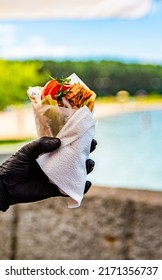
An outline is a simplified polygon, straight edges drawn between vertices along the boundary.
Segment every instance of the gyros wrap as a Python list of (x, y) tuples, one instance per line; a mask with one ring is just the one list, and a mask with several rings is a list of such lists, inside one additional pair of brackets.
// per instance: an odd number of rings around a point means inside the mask
[(39, 137), (46, 136), (53, 136), (55, 137), (70, 117), (74, 114), (76, 110), (86, 105), (92, 113), (94, 107), (94, 103), (96, 98), (95, 92), (89, 89), (76, 75), (77, 74), (72, 74), (70, 77), (56, 80), (57, 79), (53, 79), (46, 83), (44, 87), (37, 86), (35, 87), (29, 87), (27, 93), (29, 97), (33, 107), (35, 117), (37, 132)]
[(57, 136), (61, 141), (61, 145), (59, 149), (51, 153), (44, 154), (39, 157), (37, 161), (42, 170), (48, 177), (51, 182), (59, 188), (61, 192), (66, 193), (69, 197), (68, 207), (71, 208), (79, 207), (83, 198), (87, 174), (85, 162), (89, 157), (91, 142), (95, 135), (95, 123), (92, 112), (93, 111), (96, 95), (93, 91), (89, 90), (85, 84), (73, 73), (68, 79), (63, 79), (59, 80), (53, 79), (47, 83), (44, 87), (30, 87), (27, 92), (33, 106), (37, 131), (39, 137), (46, 136)]

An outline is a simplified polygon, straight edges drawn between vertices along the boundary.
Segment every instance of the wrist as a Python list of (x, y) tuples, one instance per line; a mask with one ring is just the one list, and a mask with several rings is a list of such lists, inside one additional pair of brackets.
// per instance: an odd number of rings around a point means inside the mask
[(1, 177), (0, 175), (0, 211), (1, 211), (5, 212), (9, 207), (9, 205), (7, 197), (3, 184)]

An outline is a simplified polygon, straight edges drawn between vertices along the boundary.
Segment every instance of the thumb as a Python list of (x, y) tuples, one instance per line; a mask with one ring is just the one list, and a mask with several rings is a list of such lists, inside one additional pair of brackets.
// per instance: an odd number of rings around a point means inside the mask
[(60, 147), (61, 143), (60, 139), (59, 138), (49, 137), (45, 137), (47, 136), (40, 138), (39, 139), (32, 142), (26, 145), (21, 149), (21, 153), (23, 153), (27, 156), (32, 159), (37, 159), (40, 154), (45, 153), (51, 152), (56, 150)]

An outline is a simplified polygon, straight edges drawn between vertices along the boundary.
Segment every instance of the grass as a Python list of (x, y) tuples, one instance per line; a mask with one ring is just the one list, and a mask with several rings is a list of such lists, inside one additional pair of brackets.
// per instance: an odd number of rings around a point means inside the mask
[(162, 95), (158, 94), (149, 94), (151, 95), (141, 96), (127, 96), (121, 97), (115, 96), (97, 97), (96, 101), (99, 103), (108, 103), (110, 104), (127, 102), (132, 101), (137, 103), (150, 104), (158, 104), (162, 103)]
[(22, 138), (24, 139), (20, 138), (22, 139), (0, 139), (0, 146), (3, 145), (9, 145), (22, 143), (31, 141), (32, 140), (34, 139), (28, 138)]
[(24, 138), (26, 139), (0, 139), (0, 154), (4, 154), (9, 153), (9, 154), (15, 152), (21, 148), (22, 146), (35, 139), (28, 138)]

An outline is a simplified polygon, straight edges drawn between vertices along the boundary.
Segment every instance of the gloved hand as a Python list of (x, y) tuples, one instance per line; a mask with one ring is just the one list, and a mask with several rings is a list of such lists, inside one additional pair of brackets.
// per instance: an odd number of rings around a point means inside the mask
[[(39, 166), (36, 160), (40, 154), (50, 152), (56, 150), (60, 147), (61, 143), (60, 139), (51, 137), (43, 137), (39, 139), (28, 144), (23, 147), (0, 166), (0, 210), (5, 211), (12, 205), (19, 203), (24, 203), (37, 201), (51, 197), (60, 196), (65, 196), (59, 191), (58, 187), (50, 182)], [(94, 165), (94, 161), (89, 158), (86, 162), (87, 173), (90, 173), (93, 169)], [(91, 186), (91, 182), (87, 181), (85, 187), (85, 194)], [(95, 140), (92, 140), (91, 148), (91, 152), (94, 150), (97, 143)]]

